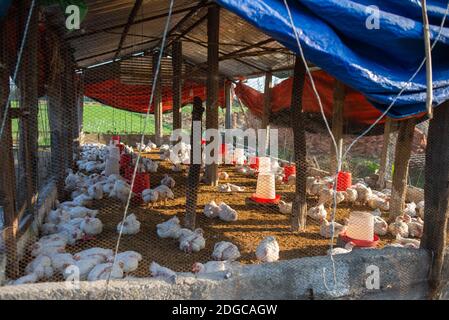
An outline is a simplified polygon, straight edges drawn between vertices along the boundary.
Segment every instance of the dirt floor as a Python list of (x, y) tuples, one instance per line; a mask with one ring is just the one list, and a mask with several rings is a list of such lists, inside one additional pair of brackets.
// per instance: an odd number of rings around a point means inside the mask
[[(135, 235), (123, 235), (120, 243), (119, 252), (133, 250), (142, 254), (143, 258), (138, 270), (130, 275), (142, 277), (149, 276), (149, 265), (153, 261), (177, 271), (190, 271), (193, 262), (206, 262), (211, 260), (214, 244), (220, 241), (230, 241), (239, 247), (241, 254), (240, 262), (245, 264), (256, 263), (255, 250), (260, 241), (267, 236), (275, 236), (280, 246), (280, 259), (290, 259), (310, 256), (325, 255), (330, 245), (330, 240), (319, 236), (319, 224), (309, 218), (305, 232), (294, 233), (290, 232), (289, 216), (281, 214), (276, 208), (249, 206), (245, 202), (256, 190), (256, 178), (245, 176), (236, 172), (235, 168), (231, 166), (221, 166), (220, 170), (225, 171), (230, 175), (230, 179), (226, 181), (245, 187), (245, 192), (225, 193), (219, 193), (216, 187), (212, 187), (201, 184), (198, 196), (197, 221), (197, 227), (203, 228), (206, 241), (206, 248), (197, 253), (187, 254), (180, 250), (177, 240), (171, 239), (159, 239), (156, 233), (156, 225), (176, 215), (183, 221), (185, 210), (185, 184), (188, 167), (181, 173), (171, 172), (169, 161), (160, 161), (160, 165), (157, 173), (151, 174), (151, 187), (158, 186), (163, 176), (166, 172), (176, 180), (175, 195), (175, 200), (169, 201), (167, 205), (161, 204), (152, 209), (140, 204), (133, 203), (130, 208), (129, 213), (135, 213), (141, 224), (141, 231)], [(74, 246), (67, 246), (67, 251), (73, 253), (92, 247), (100, 247), (114, 249), (118, 238), (116, 227), (123, 217), (123, 210), (120, 203), (116, 200), (108, 198), (94, 202), (92, 208), (101, 210), (98, 216), (104, 224), (103, 232), (94, 239), (85, 241), (80, 241)], [(238, 222), (225, 222), (218, 219), (209, 219), (203, 215), (204, 206), (212, 200), (223, 201), (238, 211)], [(336, 221), (342, 223), (344, 218), (349, 217), (351, 210), (362, 210), (367, 208), (357, 207), (349, 207), (344, 204), (340, 204), (336, 214)], [(279, 185), (277, 191), (285, 201), (292, 201), (294, 194), (294, 186)], [(380, 247), (393, 240), (391, 235), (381, 237)], [(159, 160), (159, 154), (155, 152), (144, 156)], [(317, 199), (311, 198), (308, 201), (309, 206), (315, 205)], [(23, 260), (22, 265), (26, 265)]]

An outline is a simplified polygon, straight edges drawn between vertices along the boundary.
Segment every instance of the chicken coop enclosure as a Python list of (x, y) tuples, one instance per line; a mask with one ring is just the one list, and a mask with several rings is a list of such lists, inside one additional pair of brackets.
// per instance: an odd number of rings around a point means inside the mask
[[(0, 232), (0, 297), (16, 287), (55, 285), (64, 282), (94, 282), (107, 296), (109, 287), (134, 280), (161, 280), (173, 293), (184, 279), (223, 281), (228, 292), (239, 291), (249, 299), (253, 276), (271, 271), (273, 283), (285, 283), (307, 293), (288, 296), (313, 298), (316, 284), (328, 296), (347, 297), (354, 294), (352, 288), (366, 282), (363, 292), (394, 292), (394, 299), (408, 297), (419, 284), (426, 298), (442, 298), (448, 280), (445, 262), (449, 167), (449, 61), (446, 54), (449, 44), (448, 2), (434, 0), (428, 8), (407, 0), (402, 4), (377, 0), (385, 26), (375, 33), (365, 27), (366, 5), (357, 0), (357, 10), (327, 0), (328, 6), (311, 1), (155, 0), (74, 1), (70, 9), (59, 1), (17, 0), (0, 10)], [(425, 7), (431, 32), (426, 34), (421, 10)], [(329, 8), (342, 15), (331, 22)], [(361, 23), (350, 27), (344, 20), (352, 18)], [(408, 41), (402, 42), (392, 35), (399, 31)], [(429, 70), (433, 67), (433, 82), (429, 90)], [(431, 46), (431, 59), (427, 57), (426, 38)], [(388, 24), (388, 18), (399, 22), (394, 26)], [(415, 32), (406, 33), (411, 22)]]

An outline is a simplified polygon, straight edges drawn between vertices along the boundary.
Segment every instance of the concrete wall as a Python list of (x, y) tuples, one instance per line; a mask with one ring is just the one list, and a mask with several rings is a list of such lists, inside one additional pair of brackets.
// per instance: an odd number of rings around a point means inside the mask
[[(234, 267), (230, 279), (225, 279), (220, 275), (211, 275), (207, 277), (195, 277), (191, 274), (181, 274), (174, 284), (159, 278), (147, 278), (111, 281), (107, 298), (112, 299), (278, 299), (424, 299), (427, 291), (426, 279), (429, 269), (430, 254), (423, 250), (388, 248), (380, 250), (356, 250), (349, 254), (334, 256), (336, 284), (334, 282), (333, 264), (330, 256), (314, 257), (282, 261), (272, 263)], [(65, 283), (47, 283), (17, 286), (8, 286), (0, 288), (0, 300), (7, 299), (105, 299), (105, 280), (91, 283), (82, 282), (78, 289), (68, 288)], [(367, 268), (371, 265), (378, 266), (380, 273), (380, 288), (370, 290), (366, 288)]]
[[(105, 134), (99, 133), (97, 134), (83, 134), (81, 139), (81, 143), (98, 143), (108, 144), (111, 139), (112, 134)], [(137, 142), (141, 142), (141, 135), (135, 134), (128, 134), (126, 135), (120, 135), (122, 142), (130, 146), (135, 146)], [(145, 135), (145, 144), (150, 140), (155, 142), (154, 135)], [(163, 136), (163, 143), (169, 143), (169, 136)]]

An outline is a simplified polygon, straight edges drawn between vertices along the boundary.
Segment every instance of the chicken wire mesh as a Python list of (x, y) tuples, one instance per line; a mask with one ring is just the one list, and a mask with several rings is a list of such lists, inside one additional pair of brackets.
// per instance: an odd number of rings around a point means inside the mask
[[(9, 88), (13, 93), (10, 108), (23, 109), (37, 118), (18, 116), (10, 120), (9, 138), (12, 143), (15, 174), (9, 186), (16, 201), (12, 206), (19, 214), (18, 219), (5, 218), (7, 206), (3, 204), (3, 225), (0, 257), (5, 261), (4, 284), (62, 281), (77, 274), (81, 280), (89, 280), (160, 276), (173, 280), (173, 275), (182, 272), (204, 273), (226, 270), (228, 263), (205, 263), (224, 260), (246, 265), (307, 257), (345, 253), (362, 248), (391, 246), (405, 248), (418, 248), (423, 229), (424, 199), (423, 191), (427, 125), (423, 122), (415, 126), (414, 120), (404, 125), (394, 122), (386, 141), (384, 121), (356, 143), (344, 159), (337, 175), (332, 141), (319, 112), (302, 112), (288, 106), (268, 116), (269, 131), (274, 133), (277, 144), (266, 148), (264, 120), (241, 101), (240, 96), (232, 91), (231, 110), (231, 129), (254, 130), (258, 144), (252, 145), (251, 138), (223, 141), (227, 131), (220, 130), (220, 142), (214, 141), (222, 161), (218, 166), (218, 180), (212, 182), (203, 163), (192, 169), (192, 150), (201, 150), (203, 162), (209, 158), (205, 137), (207, 113), (202, 114), (200, 135), (178, 144), (168, 139), (174, 127), (174, 116), (171, 110), (173, 71), (173, 54), (167, 50), (160, 61), (159, 94), (155, 99), (147, 119), (147, 106), (136, 113), (129, 106), (131, 101), (148, 106), (150, 89), (154, 83), (158, 52), (144, 52), (102, 65), (79, 69), (69, 48), (65, 46), (43, 46), (44, 61), (35, 58), (38, 45), (30, 35), (22, 60), (19, 80)], [(205, 96), (207, 71), (183, 61), (181, 80), (184, 84), (182, 94), (188, 97), (180, 115), (182, 132), (190, 134), (193, 129), (194, 97)], [(340, 123), (327, 113), (332, 128), (340, 126), (343, 150), (370, 125), (344, 119)], [(51, 180), (56, 182), (58, 200), (39, 218), (35, 193)], [(305, 198), (304, 216), (297, 231), (291, 218), (295, 200)], [(39, 77), (36, 70), (43, 74), (48, 87), (44, 96), (28, 90)], [(410, 277), (407, 267), (397, 263), (396, 268), (403, 277), (398, 296), (405, 295)], [(226, 128), (226, 108), (217, 108), (218, 128)], [(8, 31), (6, 37), (21, 37), (23, 28), (16, 28), (16, 33)], [(297, 179), (305, 179), (304, 191), (296, 192)], [(293, 130), (304, 130), (305, 144), (298, 144), (299, 135)], [(131, 192), (131, 201), (123, 224), (125, 206)], [(158, 102), (163, 105), (160, 116), (154, 115)], [(118, 245), (119, 256), (114, 258), (120, 230), (123, 234)], [(228, 82), (222, 77), (219, 84), (221, 93)], [(291, 54), (282, 57), (291, 65), (294, 61)], [(134, 30), (133, 42), (139, 42), (138, 30)], [(297, 167), (298, 158), (303, 155), (306, 161)], [(196, 170), (202, 174), (197, 182), (193, 180)], [(329, 272), (327, 282), (332, 288), (333, 276)], [(43, 41), (57, 41), (50, 33)], [(293, 76), (284, 72), (279, 82)], [(143, 157), (135, 169), (138, 151)], [(408, 189), (399, 183), (393, 181), (407, 181)], [(302, 117), (302, 127), (294, 121)], [(196, 42), (186, 39), (187, 47)], [(11, 66), (14, 60), (9, 56), (7, 60)], [(380, 172), (384, 182), (379, 186)], [(135, 170), (134, 187), (130, 190)], [(143, 133), (145, 144), (139, 143)], [(162, 139), (155, 134), (158, 129)]]

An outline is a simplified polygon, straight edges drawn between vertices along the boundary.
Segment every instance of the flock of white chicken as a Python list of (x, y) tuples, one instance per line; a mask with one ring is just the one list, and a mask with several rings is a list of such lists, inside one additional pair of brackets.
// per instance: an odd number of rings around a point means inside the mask
[[(407, 203), (403, 214), (399, 215), (389, 224), (386, 220), (381, 217), (382, 213), (390, 209), (390, 205), (391, 189), (386, 189), (379, 191), (372, 189), (361, 179), (345, 191), (334, 191), (332, 187), (333, 177), (307, 177), (307, 182), (306, 187), (307, 195), (318, 198), (317, 205), (308, 209), (307, 215), (312, 219), (320, 222), (320, 235), (326, 238), (330, 238), (345, 230), (347, 221), (343, 224), (328, 221), (328, 213), (325, 207), (330, 207), (335, 199), (337, 204), (341, 203), (366, 205), (371, 209), (374, 220), (374, 233), (378, 235), (383, 236), (389, 232), (396, 237), (396, 241), (388, 246), (413, 248), (418, 248), (420, 243), (419, 239), (422, 236), (424, 223), (423, 219), (424, 213), (424, 201), (421, 201), (417, 204), (413, 202)], [(292, 203), (281, 201), (278, 206), (281, 213), (286, 214), (291, 213), (292, 207)]]
[[(99, 248), (95, 247), (73, 254), (66, 251), (66, 246), (75, 244), (79, 241), (86, 241), (100, 234), (103, 229), (103, 222), (97, 217), (98, 211), (90, 208), (94, 201), (106, 197), (119, 199), (123, 205), (134, 195), (129, 184), (117, 173), (105, 174), (110, 159), (108, 146), (100, 144), (86, 144), (82, 146), (77, 164), (79, 171), (75, 173), (69, 169), (65, 182), (65, 189), (71, 193), (71, 200), (56, 204), (56, 208), (49, 212), (41, 229), (42, 237), (31, 246), (31, 254), (34, 259), (28, 265), (25, 271), (26, 275), (12, 282), (13, 285), (31, 283), (47, 279), (59, 274), (66, 278), (72, 274), (75, 267), (78, 271), (80, 280), (94, 281), (108, 279), (121, 279), (137, 269), (142, 257), (140, 253), (133, 251), (120, 252), (115, 258), (112, 249)], [(358, 204), (367, 205), (372, 209), (375, 223), (374, 232), (379, 235), (385, 235), (388, 231), (396, 237), (396, 242), (389, 246), (417, 248), (423, 231), (424, 202), (408, 203), (404, 213), (389, 224), (381, 216), (382, 211), (388, 211), (391, 191), (387, 189), (380, 191), (372, 190), (362, 179), (345, 191), (334, 192), (332, 187), (333, 177), (307, 177), (307, 194), (318, 199), (317, 205), (308, 209), (307, 215), (312, 219), (321, 222), (319, 234), (327, 239), (344, 230), (347, 225), (329, 221), (327, 210), (335, 198), (337, 203)], [(206, 240), (202, 229), (193, 230), (182, 228), (178, 217), (174, 217), (157, 225), (157, 235), (161, 238), (171, 238), (179, 241), (179, 249), (187, 253), (198, 252), (206, 247)], [(196, 263), (191, 267), (194, 273), (212, 273), (221, 272), (227, 277), (234, 266), (239, 265), (236, 261), (240, 256), (239, 248), (233, 243), (226, 241), (216, 242), (210, 261), (206, 263)], [(166, 174), (158, 187), (142, 191), (142, 201), (152, 207), (157, 204), (174, 198), (175, 180)], [(190, 145), (181, 143), (181, 148), (175, 151), (169, 145), (162, 145), (160, 149), (161, 159), (171, 161), (173, 165), (172, 170), (178, 172), (183, 170), (182, 165), (190, 163)], [(204, 215), (211, 219), (217, 218), (226, 222), (238, 221), (238, 212), (225, 203), (212, 201), (204, 207)], [(261, 241), (254, 252), (260, 262), (273, 262), (279, 259), (279, 245), (274, 236), (268, 236)], [(117, 225), (117, 232), (132, 235), (139, 233), (141, 224), (133, 213), (129, 215)], [(149, 268), (151, 276), (176, 280), (177, 273), (152, 261)], [(158, 162), (142, 157), (137, 172), (157, 172)], [(242, 192), (245, 188), (229, 183), (218, 185), (218, 192)], [(272, 161), (272, 167), (277, 183), (284, 183), (283, 169), (277, 161)], [(237, 172), (248, 175), (256, 175), (257, 171), (245, 165), (236, 167)], [(286, 214), (291, 213), (292, 204), (281, 201), (278, 206), (281, 213)], [(149, 152), (157, 146), (150, 142), (145, 145), (137, 144), (137, 149), (144, 152)], [(353, 249), (349, 243), (346, 248), (337, 248), (331, 253), (346, 253)], [(134, 164), (136, 156), (132, 148), (125, 145), (125, 152), (130, 154)], [(228, 180), (229, 176), (226, 172), (220, 172), (219, 176), (220, 180)], [(285, 183), (292, 185), (295, 181), (295, 175), (291, 175)]]

